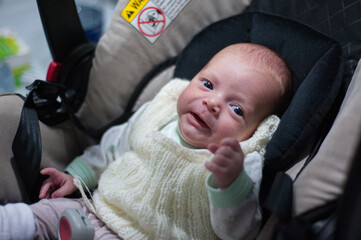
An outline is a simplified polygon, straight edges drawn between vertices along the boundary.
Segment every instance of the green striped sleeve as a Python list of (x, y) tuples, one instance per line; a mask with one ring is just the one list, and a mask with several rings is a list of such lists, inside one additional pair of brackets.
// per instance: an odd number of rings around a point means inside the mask
[(220, 208), (227, 208), (234, 207), (240, 204), (249, 194), (252, 189), (254, 184), (250, 178), (244, 170), (239, 174), (239, 175), (235, 181), (228, 187), (224, 189), (218, 188), (214, 182), (214, 175), (212, 174), (209, 175), (206, 181), (206, 185), (208, 190), (209, 201), (212, 206)]
[(89, 189), (93, 189), (97, 186), (97, 182), (93, 173), (91, 169), (84, 161), (81, 157), (77, 157), (69, 164), (65, 170), (66, 171), (74, 177), (77, 176), (79, 176), (84, 182)]

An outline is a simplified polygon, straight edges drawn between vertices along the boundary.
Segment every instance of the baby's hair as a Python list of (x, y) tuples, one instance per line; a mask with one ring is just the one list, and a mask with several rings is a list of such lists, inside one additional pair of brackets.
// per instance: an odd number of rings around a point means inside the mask
[(282, 91), (283, 96), (282, 99), (278, 105), (278, 109), (275, 111), (279, 114), (283, 114), (282, 113), (288, 105), (292, 95), (292, 78), (290, 69), (286, 63), (280, 55), (274, 51), (264, 46), (256, 44), (248, 43), (241, 43), (239, 44), (230, 45), (234, 49), (232, 51), (236, 50), (236, 52), (246, 57), (248, 63), (256, 67), (258, 71), (265, 73), (271, 74), (275, 80), (279, 83)]

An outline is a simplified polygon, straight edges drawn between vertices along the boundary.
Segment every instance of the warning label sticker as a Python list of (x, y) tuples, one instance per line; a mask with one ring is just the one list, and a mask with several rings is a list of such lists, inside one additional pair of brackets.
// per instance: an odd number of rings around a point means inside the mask
[(191, 0), (131, 0), (123, 10), (121, 16), (127, 21), (136, 29), (147, 39), (152, 43), (154, 43), (164, 31), (179, 14), (183, 9), (189, 2)]
[(139, 15), (137, 23), (138, 24), (138, 28), (143, 35), (149, 37), (154, 37), (160, 35), (164, 29), (166, 24), (166, 18), (164, 14), (159, 8), (153, 7), (148, 7), (143, 9)]

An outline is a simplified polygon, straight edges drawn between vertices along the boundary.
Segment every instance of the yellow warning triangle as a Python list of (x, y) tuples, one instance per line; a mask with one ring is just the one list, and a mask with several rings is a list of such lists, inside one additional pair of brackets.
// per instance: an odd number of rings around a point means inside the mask
[(149, 1), (150, 0), (130, 0), (129, 2), (123, 10), (122, 9), (121, 15), (126, 21), (130, 23), (138, 14), (144, 7)]
[(133, 15), (134, 11), (126, 11), (126, 13), (129, 19), (132, 15)]

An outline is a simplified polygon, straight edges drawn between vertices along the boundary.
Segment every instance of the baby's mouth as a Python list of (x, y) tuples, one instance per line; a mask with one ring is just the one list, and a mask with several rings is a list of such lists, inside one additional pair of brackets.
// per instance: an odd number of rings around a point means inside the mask
[(202, 119), (196, 114), (192, 112), (193, 113), (191, 113), (194, 118), (199, 124), (201, 126), (205, 128), (209, 128), (205, 121)]

